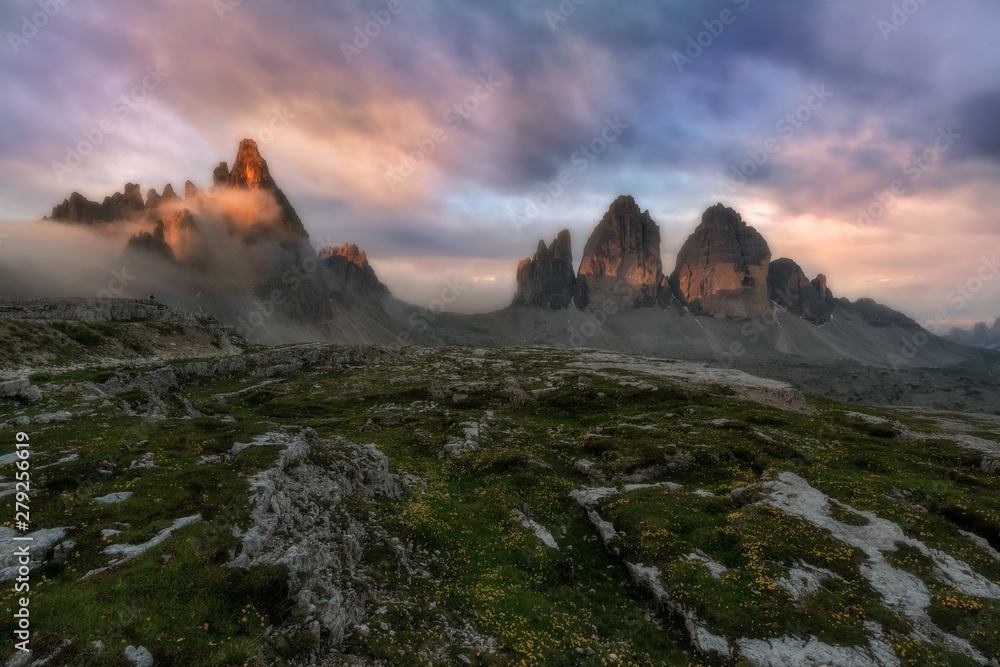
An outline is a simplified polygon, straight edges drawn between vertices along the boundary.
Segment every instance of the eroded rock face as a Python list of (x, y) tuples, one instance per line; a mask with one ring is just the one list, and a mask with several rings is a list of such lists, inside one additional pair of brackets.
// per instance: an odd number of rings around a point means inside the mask
[(193, 217), (186, 208), (172, 213), (162, 221), (165, 240), (172, 250), (174, 257), (178, 260), (184, 260), (192, 256), (201, 245), (201, 237), (195, 225)]
[(568, 308), (572, 302), (574, 285), (576, 281), (573, 265), (570, 234), (568, 230), (562, 230), (548, 248), (541, 239), (534, 257), (519, 263), (517, 273), (517, 291), (512, 305), (547, 308), (553, 310), (563, 310)]
[(333, 276), (342, 280), (348, 288), (354, 291), (388, 295), (388, 289), (379, 280), (374, 270), (369, 263), (365, 252), (360, 250), (357, 245), (345, 243), (342, 247), (325, 246), (319, 256), (321, 263)]
[(78, 192), (74, 192), (61, 204), (54, 207), (49, 217), (55, 221), (89, 225), (124, 220), (132, 220), (139, 219), (145, 211), (145, 202), (138, 184), (129, 183), (125, 185), (124, 192), (119, 192), (104, 199), (102, 203), (92, 202)]
[(693, 312), (718, 317), (751, 318), (764, 313), (770, 308), (767, 279), (771, 256), (770, 250), (765, 240), (754, 228), (747, 225), (736, 211), (718, 203), (705, 211), (701, 223), (683, 245), (678, 255), (676, 267), (670, 278), (670, 284), (677, 298)]
[[(380, 527), (357, 522), (344, 504), (345, 497), (370, 498), (374, 496), (400, 497), (399, 483), (389, 470), (389, 459), (373, 444), (359, 446), (338, 437), (332, 440), (322, 439), (311, 429), (269, 433), (258, 438), (283, 448), (275, 466), (250, 478), (252, 525), (242, 537), (242, 552), (229, 563), (230, 567), (248, 568), (255, 563), (281, 564), (289, 568), (300, 604), (313, 604), (318, 620), (313, 632), (327, 646), (340, 644), (347, 630), (363, 620), (368, 606), (378, 598), (366, 588), (353, 588), (349, 578), (368, 573), (364, 558), (364, 545), (377, 541)], [(329, 462), (321, 467), (310, 462), (310, 452), (318, 452)], [(396, 550), (407, 575), (412, 575), (404, 550)], [(307, 577), (298, 578), (299, 572), (308, 573)]]
[(901, 312), (879, 303), (869, 298), (862, 298), (852, 303), (847, 298), (840, 298), (836, 300), (837, 308), (849, 316), (857, 316), (869, 325), (877, 328), (895, 326), (913, 332), (921, 331), (922, 327), (913, 319)]
[(610, 312), (653, 306), (656, 302), (663, 278), (659, 228), (651, 218), (648, 211), (642, 212), (631, 195), (617, 198), (592, 234), (586, 245), (574, 291), (574, 303), (580, 310)]
[[(228, 187), (252, 190), (262, 190), (272, 193), (280, 210), (279, 216), (273, 236), (284, 236), (303, 239), (309, 238), (300, 219), (289, 201), (270, 175), (267, 164), (260, 154), (256, 142), (250, 139), (244, 139), (240, 143), (236, 160), (229, 175)], [(218, 180), (221, 176), (226, 163), (222, 163), (215, 171), (214, 178)]]
[(213, 172), (213, 184), (216, 186), (225, 186), (229, 184), (230, 176), (230, 171), (226, 162), (220, 162)]
[[(800, 267), (792, 259), (782, 258), (771, 262), (767, 280), (770, 299), (792, 313), (819, 326), (831, 320), (834, 304), (830, 291), (826, 286), (826, 278), (821, 274), (814, 280), (810, 282)], [(830, 299), (825, 297), (830, 293)]]
[(664, 276), (659, 286), (658, 291), (657, 301), (660, 306), (665, 309), (671, 305), (673, 301), (673, 296), (670, 289), (669, 279), (665, 276)]
[(174, 255), (172, 249), (165, 239), (164, 232), (164, 224), (162, 220), (158, 220), (152, 233), (143, 231), (132, 237), (128, 242), (127, 249), (131, 251), (140, 251), (156, 255), (168, 260), (174, 260)]

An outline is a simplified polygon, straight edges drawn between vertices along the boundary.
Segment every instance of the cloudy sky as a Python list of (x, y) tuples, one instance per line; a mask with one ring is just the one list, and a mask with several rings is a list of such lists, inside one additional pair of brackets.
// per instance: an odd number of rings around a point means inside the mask
[(988, 261), (1000, 253), (1000, 7), (994, 0), (630, 0), (346, 0), (342, 2), (243, 0), (9, 0), (0, 5), (0, 91), (0, 222), (35, 221), (75, 189), (96, 200), (132, 181), (162, 190), (164, 183), (209, 185), (214, 164), (233, 160), (240, 138), (255, 137), (276, 178), (319, 243), (358, 242), (394, 293), (416, 303), (427, 302), (452, 278), (470, 285), (458, 308), (469, 312), (504, 306), (512, 296), (515, 262), (568, 226), (578, 261), (587, 236), (616, 195), (630, 193), (660, 223), (666, 272), (705, 208), (719, 200), (735, 208), (768, 239), (774, 257), (791, 256), (810, 274), (825, 272), (836, 295), (874, 297), (926, 321), (941, 310), (951, 322), (991, 321), (1000, 314), (1000, 276)]

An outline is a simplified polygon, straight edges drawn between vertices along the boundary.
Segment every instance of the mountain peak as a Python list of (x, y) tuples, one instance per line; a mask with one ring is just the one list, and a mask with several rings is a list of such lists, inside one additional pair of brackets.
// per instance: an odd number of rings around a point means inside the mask
[(517, 271), (517, 290), (513, 304), (519, 305), (543, 307), (551, 310), (565, 310), (571, 305), (575, 282), (571, 246), (570, 231), (563, 229), (548, 247), (541, 239), (534, 257), (520, 262)]
[(240, 142), (236, 159), (229, 177), (230, 186), (248, 189), (276, 189), (276, 185), (271, 177), (266, 162), (261, 155), (255, 141), (251, 139), (245, 139)]
[(271, 176), (266, 162), (261, 155), (256, 142), (251, 139), (243, 139), (240, 143), (231, 171), (227, 171), (226, 163), (220, 163), (213, 173), (213, 179), (217, 185), (228, 185), (228, 187), (252, 190), (264, 190), (272, 193), (280, 210), (280, 214), (277, 227), (280, 236), (305, 239), (308, 235), (299, 217), (289, 201)]
[(720, 317), (752, 317), (762, 314), (770, 308), (767, 280), (771, 256), (771, 252), (764, 238), (752, 227), (747, 225), (735, 210), (719, 203), (705, 210), (701, 223), (683, 245), (677, 257), (676, 268), (669, 281), (679, 299), (694, 312)]
[(349, 244), (345, 242), (342, 247), (326, 246), (322, 249), (319, 256), (321, 260), (330, 259), (334, 257), (340, 257), (345, 261), (355, 265), (363, 269), (367, 269), (369, 265), (365, 251), (360, 250), (356, 244)]
[(642, 211), (631, 195), (622, 195), (615, 200), (587, 242), (576, 283), (574, 301), (581, 310), (603, 310), (607, 312), (652, 306), (657, 299), (663, 277), (660, 253), (660, 231), (648, 211)]
[(389, 295), (388, 289), (380, 281), (367, 259), (367, 255), (354, 244), (344, 243), (342, 247), (325, 246), (319, 254), (322, 265), (335, 276), (343, 280), (342, 284), (350, 290), (363, 295), (381, 297)]

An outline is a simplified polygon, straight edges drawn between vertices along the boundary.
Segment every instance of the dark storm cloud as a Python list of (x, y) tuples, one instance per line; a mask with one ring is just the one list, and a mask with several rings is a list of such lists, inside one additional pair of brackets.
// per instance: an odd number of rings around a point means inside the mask
[(966, 137), (961, 154), (976, 157), (981, 157), (1000, 163), (1000, 90), (992, 90), (977, 94), (964, 101), (960, 106), (958, 112), (959, 124)]
[[(44, 211), (76, 188), (97, 199), (132, 179), (153, 187), (190, 178), (205, 186), (213, 163), (230, 159), (241, 136), (258, 137), (278, 108), (295, 118), (262, 149), (279, 181), (311, 227), (326, 236), (337, 229), (363, 243), (371, 254), (503, 258), (529, 255), (535, 242), (514, 232), (507, 205), (521, 206), (567, 167), (575, 151), (595, 139), (608, 117), (620, 117), (630, 127), (535, 221), (528, 233), (548, 234), (563, 222), (584, 237), (614, 195), (629, 191), (655, 211), (696, 224), (697, 210), (720, 199), (765, 201), (774, 220), (806, 215), (847, 221), (935, 140), (940, 128), (956, 127), (962, 138), (913, 184), (908, 195), (967, 201), (988, 205), (995, 173), (974, 163), (1000, 158), (997, 28), (1000, 8), (985, 0), (923, 3), (913, 15), (893, 18), (894, 2), (747, 0), (609, 2), (402, 0), (386, 23), (389, 0), (266, 2), (217, 3), (192, 0), (70, 2), (16, 53), (8, 42), (0, 54), (1, 105), (0, 204), (7, 219)], [(64, 183), (54, 180), (51, 166), (105, 116), (116, 98), (139, 82), (147, 66), (169, 67), (170, 76)], [(741, 184), (721, 195), (717, 188), (773, 138), (778, 149)], [(409, 160), (437, 129), (445, 136), (400, 185), (390, 189), (386, 175)], [(39, 5), (22, 0), (0, 6), (0, 29), (14, 33)], [(447, 122), (448, 111), (473, 96), (483, 76), (500, 82), (458, 125)], [(801, 111), (817, 85), (832, 94), (802, 122)], [(971, 216), (952, 222), (954, 229), (980, 228)], [(801, 117), (789, 135), (781, 121), (798, 112)]]

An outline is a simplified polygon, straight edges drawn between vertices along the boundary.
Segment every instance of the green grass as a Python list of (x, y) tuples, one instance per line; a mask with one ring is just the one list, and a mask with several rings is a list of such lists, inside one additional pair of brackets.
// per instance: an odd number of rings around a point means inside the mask
[[(142, 406), (150, 398), (139, 390), (115, 397), (113, 406), (81, 405), (77, 394), (53, 392), (57, 405), (28, 407), (28, 415), (59, 409), (95, 411), (65, 424), (31, 427), (37, 491), (31, 502), (35, 528), (69, 526), (76, 547), (70, 559), (39, 568), (32, 600), (37, 648), (73, 640), (57, 664), (120, 665), (122, 646), (144, 644), (161, 665), (283, 664), (315, 647), (311, 632), (265, 635), (264, 628), (301, 622), (308, 613), (287, 599), (287, 571), (260, 565), (244, 571), (223, 567), (240, 547), (232, 529), (249, 527), (248, 477), (274, 464), (276, 448), (249, 448), (231, 463), (196, 464), (199, 457), (224, 454), (234, 444), (283, 426), (311, 427), (324, 437), (342, 436), (355, 443), (376, 443), (393, 468), (422, 478), (398, 499), (344, 497), (343, 506), (355, 521), (380, 525), (362, 538), (365, 578), (345, 577), (369, 600), (368, 634), (350, 631), (340, 652), (394, 665), (422, 665), (466, 657), (480, 665), (606, 665), (667, 665), (726, 664), (690, 651), (682, 622), (661, 610), (629, 577), (624, 562), (656, 565), (669, 596), (695, 612), (710, 631), (727, 637), (774, 638), (789, 634), (847, 646), (866, 644), (865, 619), (881, 624), (903, 664), (970, 664), (960, 656), (907, 638), (911, 626), (885, 606), (860, 573), (866, 556), (809, 524), (760, 503), (763, 481), (781, 471), (793, 471), (835, 500), (830, 511), (841, 522), (861, 527), (869, 521), (848, 507), (898, 523), (907, 535), (966, 562), (976, 573), (1000, 582), (1000, 565), (960, 534), (962, 528), (1000, 543), (1000, 481), (979, 469), (981, 455), (962, 450), (946, 439), (900, 441), (891, 425), (874, 425), (845, 415), (850, 406), (810, 396), (818, 415), (803, 415), (736, 400), (720, 387), (694, 390), (647, 377), (657, 391), (628, 386), (626, 372), (593, 375), (572, 366), (573, 352), (433, 350), (340, 371), (306, 369), (224, 402), (214, 397), (261, 385), (266, 379), (244, 375), (185, 379), (182, 389), (162, 396), (172, 415), (159, 423), (121, 415), (118, 405)], [(936, 581), (927, 559), (905, 545), (885, 558), (927, 581), (935, 598), (928, 612), (937, 624), (991, 656), (1000, 656), (997, 602), (966, 598)], [(681, 483), (685, 490), (647, 489), (611, 497), (597, 509), (620, 533), (607, 550), (569, 492), (582, 486), (618, 486), (636, 481)], [(82, 574), (107, 563), (101, 529), (116, 526), (123, 531), (109, 542), (138, 544), (176, 519), (197, 513), (204, 519), (127, 564), (83, 581)], [(776, 583), (801, 561), (835, 574), (796, 601)], [(442, 445), (469, 421), (486, 422), (477, 451), (441, 459)], [(448, 632), (468, 625), (496, 642), (494, 654), (455, 644)], [(525, 389), (541, 388), (555, 371), (556, 390), (522, 405), (499, 379), (517, 377)], [(34, 382), (107, 381), (114, 368), (34, 375)], [(514, 509), (526, 513), (549, 529), (561, 548), (552, 551), (515, 519)], [(914, 431), (940, 435), (927, 419), (867, 408)], [(697, 549), (728, 569), (719, 579), (687, 556)], [(395, 544), (412, 545), (411, 561), (431, 576), (412, 576), (402, 565)], [(136, 494), (120, 505), (99, 505), (92, 499), (122, 489)], [(207, 417), (183, 419), (182, 395)], [(144, 454), (152, 453), (156, 469), (128, 469)], [(330, 468), (329, 452), (313, 451), (310, 464)], [(591, 460), (594, 480), (576, 471), (574, 461)], [(0, 499), (6, 521), (13, 509), (10, 496)], [(102, 654), (87, 653), (96, 638), (107, 647)], [(0, 401), (0, 415), (25, 407)], [(79, 459), (42, 469), (72, 452)], [(0, 633), (10, 632), (9, 615), (0, 619)], [(324, 353), (334, 359), (344, 351), (334, 346)], [(11, 606), (11, 593), (3, 593), (0, 607)]]

